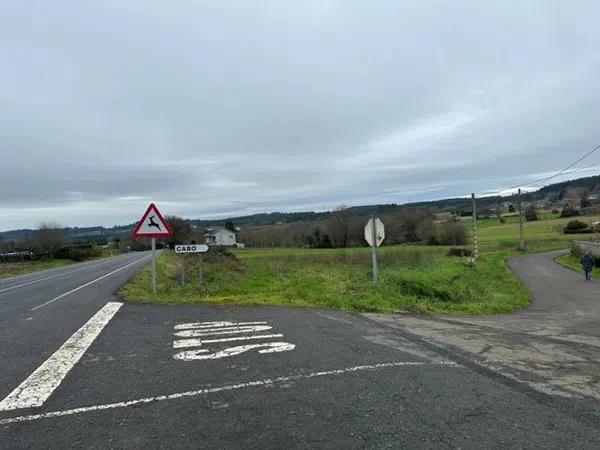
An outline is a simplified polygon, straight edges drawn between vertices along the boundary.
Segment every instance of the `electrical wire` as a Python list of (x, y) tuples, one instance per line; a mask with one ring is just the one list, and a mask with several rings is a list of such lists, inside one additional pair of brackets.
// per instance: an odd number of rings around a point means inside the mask
[[(590, 156), (600, 148), (600, 144), (598, 145), (565, 168), (558, 172), (553, 175), (536, 180), (532, 182), (526, 183), (526, 186), (533, 186), (550, 180), (564, 174), (586, 158)], [(520, 184), (502, 190), (506, 191), (518, 188), (524, 185), (524, 184)], [(582, 170), (586, 168), (581, 168), (574, 170), (577, 171)], [(586, 167), (587, 168), (594, 166), (592, 165)], [(572, 171), (569, 173), (573, 173), (575, 171)]]

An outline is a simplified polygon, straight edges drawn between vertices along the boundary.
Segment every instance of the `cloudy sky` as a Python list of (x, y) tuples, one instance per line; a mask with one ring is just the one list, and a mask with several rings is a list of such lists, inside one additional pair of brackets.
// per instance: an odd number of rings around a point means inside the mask
[[(540, 178), (563, 168), (600, 142), (600, 26), (600, 4), (596, 1), (363, 1), (341, 0), (136, 1), (130, 0), (2, 2), (0, 13), (0, 230), (34, 226), (43, 220), (54, 220), (64, 225), (124, 224), (134, 222), (152, 200), (165, 212), (198, 219), (272, 211), (321, 210), (344, 204), (394, 203), (491, 192)], [(600, 162), (596, 154), (580, 166)], [(575, 175), (597, 174), (597, 166)]]

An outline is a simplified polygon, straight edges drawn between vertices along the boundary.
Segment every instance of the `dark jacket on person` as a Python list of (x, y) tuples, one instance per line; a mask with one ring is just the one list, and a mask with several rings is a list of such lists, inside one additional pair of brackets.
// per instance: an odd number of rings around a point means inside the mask
[(594, 264), (594, 260), (592, 256), (590, 255), (585, 255), (580, 258), (580, 260), (581, 264), (586, 272), (590, 272), (592, 269)]

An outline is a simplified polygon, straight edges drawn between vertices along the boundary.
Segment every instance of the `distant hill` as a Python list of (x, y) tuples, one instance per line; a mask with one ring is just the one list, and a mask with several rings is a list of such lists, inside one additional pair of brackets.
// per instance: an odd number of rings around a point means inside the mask
[[(321, 212), (308, 211), (287, 213), (281, 212), (264, 213), (220, 219), (191, 219), (190, 223), (199, 227), (218, 226), (224, 226), (225, 222), (232, 221), (235, 225), (243, 228), (303, 221), (312, 221), (327, 218), (331, 211)], [(426, 210), (432, 212), (441, 212), (448, 211), (460, 213), (468, 213), (471, 209), (471, 199), (467, 197), (445, 199), (404, 204), (385, 204), (354, 206), (348, 209), (353, 213), (360, 216), (389, 213), (397, 211)], [(600, 175), (566, 181), (545, 186), (536, 191), (522, 194), (522, 201), (527, 202), (548, 199), (562, 199), (570, 188), (588, 188), (592, 193), (600, 194)], [(127, 232), (133, 228), (133, 224), (109, 228), (100, 226), (94, 227), (68, 227), (64, 229), (66, 236), (73, 239), (87, 239), (106, 238)], [(491, 196), (478, 198), (477, 202), (480, 212), (492, 208), (500, 202), (517, 202), (517, 195), (510, 196)], [(20, 241), (36, 231), (27, 229), (20, 229), (0, 232), (0, 237), (6, 240)]]

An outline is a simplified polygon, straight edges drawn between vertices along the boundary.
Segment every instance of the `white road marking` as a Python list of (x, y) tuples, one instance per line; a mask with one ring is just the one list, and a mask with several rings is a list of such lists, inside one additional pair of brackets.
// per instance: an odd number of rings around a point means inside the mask
[(462, 368), (454, 362), (415, 362), (403, 361), (397, 362), (383, 363), (323, 371), (300, 375), (296, 375), (272, 378), (234, 384), (230, 384), (217, 387), (201, 389), (173, 394), (156, 396), (121, 402), (97, 405), (52, 412), (37, 414), (13, 417), (0, 420), (0, 426), (16, 423), (26, 422), (49, 418), (62, 417), (93, 412), (123, 408), (163, 401), (194, 397), (228, 391), (232, 391), (247, 388), (269, 386), (279, 383), (286, 383), (321, 377), (341, 375), (366, 371), (371, 371), (388, 368), (401, 367), (444, 366)]
[(234, 356), (254, 349), (263, 348), (257, 352), (263, 354), (290, 351), (296, 348), (294, 344), (283, 342), (273, 342), (267, 343), (251, 344), (227, 348), (214, 353), (206, 354), (209, 351), (205, 349), (197, 350), (190, 350), (178, 353), (172, 356), (174, 357), (172, 358), (187, 361), (198, 360), (219, 359)]
[(85, 269), (90, 266), (79, 268), (75, 270), (70, 271), (45, 277), (28, 282), (16, 285), (10, 286), (4, 289), (0, 289), (0, 293), (6, 292), (12, 290), (27, 286), (52, 279), (62, 276), (71, 274)]
[(173, 328), (177, 330), (190, 329), (201, 329), (219, 327), (226, 327), (238, 325), (246, 326), (247, 325), (263, 325), (268, 322), (243, 322), (237, 323), (226, 321), (219, 322), (206, 322), (188, 323), (178, 324)]
[(257, 325), (253, 326), (239, 326), (209, 329), (193, 329), (180, 331), (174, 334), (175, 336), (182, 337), (196, 337), (216, 335), (237, 334), (242, 333), (246, 333), (270, 330), (273, 326), (261, 325)]
[(0, 411), (42, 406), (47, 399), (60, 384), (64, 378), (81, 357), (120, 308), (123, 303), (109, 302), (102, 308), (85, 324), (77, 331), (49, 358), (24, 381), (0, 402)]
[(151, 254), (140, 259), (119, 268), (80, 286), (62, 294), (46, 302), (31, 309), (30, 311), (34, 311), (50, 304), (86, 287), (110, 276), (131, 266), (138, 263), (143, 261), (151, 257)]
[(259, 339), (278, 338), (283, 337), (283, 334), (271, 334), (267, 335), (260, 335), (244, 336), (227, 338), (203, 340), (194, 338), (178, 340), (173, 342), (173, 348), (175, 349), (202, 346), (203, 343), (212, 343), (227, 342), (245, 340), (255, 339)]

